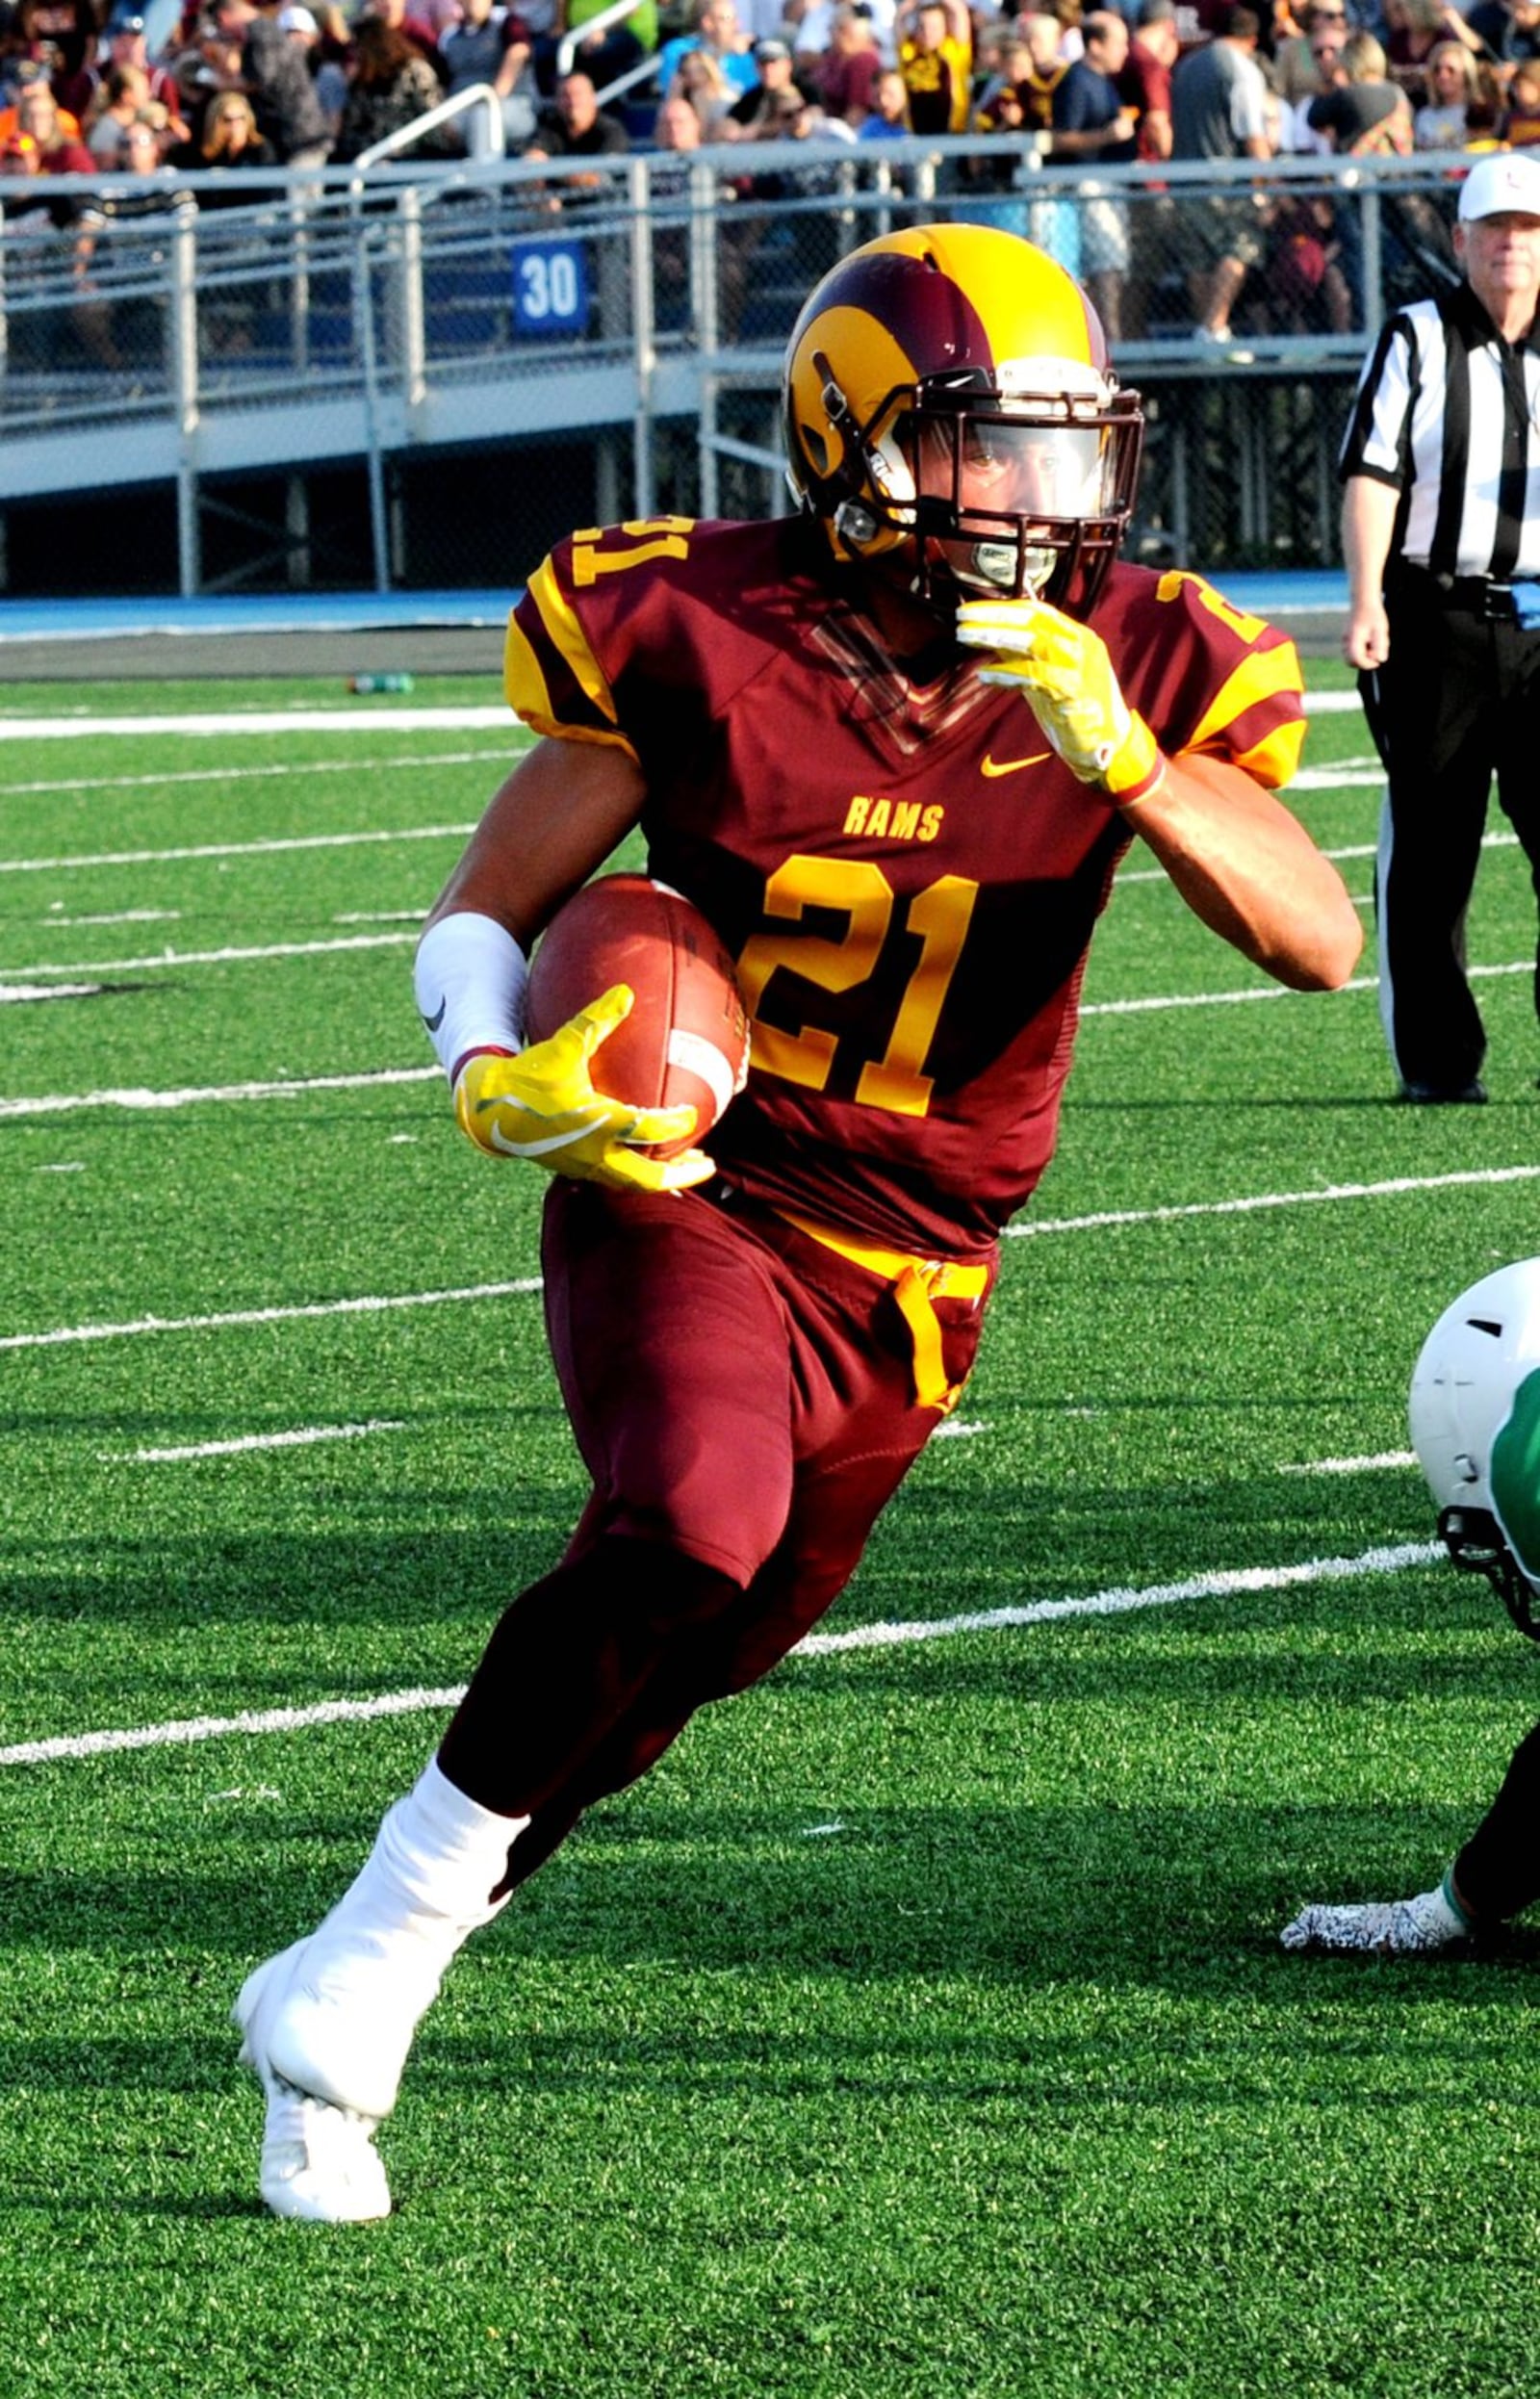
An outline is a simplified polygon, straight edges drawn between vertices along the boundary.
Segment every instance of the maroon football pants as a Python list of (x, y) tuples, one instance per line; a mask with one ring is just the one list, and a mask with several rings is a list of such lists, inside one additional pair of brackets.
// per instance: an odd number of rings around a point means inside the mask
[[(556, 1178), (548, 1199), (543, 1249), (548, 1333), (569, 1417), (594, 1488), (563, 1561), (505, 1611), (448, 1731), (439, 1757), (448, 1778), (486, 1807), (531, 1820), (511, 1853), (509, 1882), (522, 1881), (549, 1855), (589, 1803), (630, 1783), (661, 1755), (700, 1704), (745, 1689), (782, 1659), (822, 1614), (854, 1571), (873, 1523), (939, 1419), (914, 1398), (911, 1334), (886, 1284), (765, 1211), (688, 1195), (641, 1195)], [(948, 1379), (961, 1384), (973, 1361), (983, 1303), (943, 1300), (937, 1304)]]

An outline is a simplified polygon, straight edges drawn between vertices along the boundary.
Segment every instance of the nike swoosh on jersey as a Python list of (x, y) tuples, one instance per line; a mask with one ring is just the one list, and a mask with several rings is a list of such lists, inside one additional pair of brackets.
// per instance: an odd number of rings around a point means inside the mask
[(1018, 760), (997, 762), (987, 753), (982, 762), (982, 773), (988, 778), (998, 778), (1048, 760), (1054, 754), (1050, 751)]

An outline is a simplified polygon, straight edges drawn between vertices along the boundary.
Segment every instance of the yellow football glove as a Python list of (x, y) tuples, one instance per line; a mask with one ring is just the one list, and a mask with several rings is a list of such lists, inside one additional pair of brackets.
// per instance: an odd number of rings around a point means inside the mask
[(651, 1145), (687, 1137), (694, 1129), (697, 1112), (689, 1106), (641, 1111), (595, 1092), (588, 1066), (600, 1044), (629, 1015), (635, 996), (629, 987), (617, 984), (552, 1035), (514, 1055), (475, 1050), (462, 1065), (454, 1086), (455, 1116), (462, 1129), (476, 1146), (491, 1154), (530, 1159), (551, 1173), (648, 1192), (678, 1192), (705, 1180), (716, 1171), (710, 1157), (693, 1148), (664, 1160), (637, 1153)]
[(1124, 700), (1104, 643), (1094, 631), (1043, 602), (1002, 598), (964, 601), (958, 611), (957, 638), (963, 645), (994, 654), (979, 671), (984, 684), (1019, 689), (1029, 702), (1045, 737), (1077, 778), (1105, 791), (1116, 803), (1124, 806), (1148, 795), (1163, 778), (1166, 761), (1147, 724)]

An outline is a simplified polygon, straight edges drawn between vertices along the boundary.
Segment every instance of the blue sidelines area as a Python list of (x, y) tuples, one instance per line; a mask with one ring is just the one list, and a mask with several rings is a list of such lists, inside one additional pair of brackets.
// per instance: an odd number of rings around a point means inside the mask
[[(427, 628), (501, 628), (519, 591), (509, 590), (222, 596), (186, 600), (170, 597), (0, 602), (0, 644), (183, 635), (201, 636), (308, 632), (408, 632)], [(1347, 607), (1347, 580), (1342, 573), (1289, 572), (1220, 575), (1219, 587), (1239, 607), (1270, 619)]]

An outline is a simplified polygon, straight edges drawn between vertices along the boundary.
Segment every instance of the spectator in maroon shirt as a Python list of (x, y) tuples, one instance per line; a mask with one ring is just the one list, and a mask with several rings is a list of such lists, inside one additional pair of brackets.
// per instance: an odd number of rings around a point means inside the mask
[(812, 73), (821, 104), (828, 116), (838, 116), (857, 128), (874, 109), (876, 88), (885, 66), (870, 13), (857, 5), (841, 5), (834, 19), (830, 46), (818, 60)]
[(1142, 0), (1126, 60), (1116, 79), (1119, 100), (1137, 111), (1136, 141), (1138, 159), (1149, 163), (1165, 161), (1171, 155), (1170, 79), (1180, 47), (1175, 0)]

